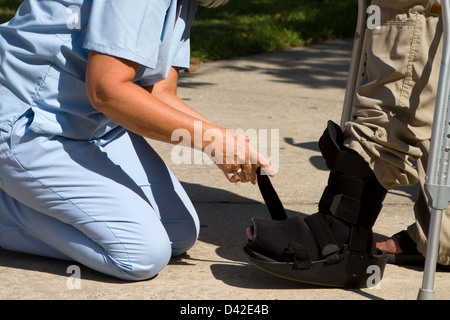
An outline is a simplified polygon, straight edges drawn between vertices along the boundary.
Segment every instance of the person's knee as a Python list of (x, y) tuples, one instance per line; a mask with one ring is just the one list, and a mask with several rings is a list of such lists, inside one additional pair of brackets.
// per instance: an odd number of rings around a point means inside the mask
[(197, 240), (197, 237), (192, 237), (188, 239), (184, 239), (183, 241), (179, 241), (173, 244), (172, 247), (172, 256), (177, 256), (181, 255), (185, 253), (193, 247)]
[(144, 232), (139, 236), (143, 238), (139, 241), (134, 241), (134, 244), (126, 247), (124, 251), (120, 254), (120, 259), (112, 259), (114, 267), (114, 276), (125, 280), (138, 281), (152, 278), (158, 274), (169, 262), (171, 257), (183, 254), (193, 247), (198, 238), (199, 232), (199, 224), (197, 220), (193, 219), (172, 221), (164, 223), (164, 229), (159, 230), (159, 232)]
[(156, 276), (168, 264), (171, 257), (171, 245), (169, 241), (160, 241), (157, 245), (153, 244), (142, 245), (142, 247), (137, 250), (136, 249), (132, 252), (128, 251), (128, 261), (114, 261), (113, 276), (123, 280), (136, 281), (148, 280)]
[[(185, 253), (192, 248), (198, 239), (199, 231), (197, 224), (192, 221), (183, 223), (178, 222), (177, 228), (170, 228), (172, 231), (168, 233), (171, 239), (172, 256), (177, 256), (181, 255)], [(174, 229), (178, 229), (176, 233)]]

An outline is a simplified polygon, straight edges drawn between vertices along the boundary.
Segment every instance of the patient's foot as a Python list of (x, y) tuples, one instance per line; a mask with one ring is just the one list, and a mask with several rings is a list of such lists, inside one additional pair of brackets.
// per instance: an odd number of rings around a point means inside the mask
[(401, 249), (399, 244), (393, 239), (391, 238), (385, 241), (376, 243), (376, 247), (380, 250), (386, 253), (391, 254), (402, 254), (402, 249)]

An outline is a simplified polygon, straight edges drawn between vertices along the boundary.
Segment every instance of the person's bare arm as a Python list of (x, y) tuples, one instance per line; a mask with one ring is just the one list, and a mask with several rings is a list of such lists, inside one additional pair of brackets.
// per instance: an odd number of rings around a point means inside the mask
[[(202, 121), (202, 136), (208, 130), (213, 130), (222, 138), (212, 142), (201, 140), (191, 139), (191, 147), (203, 150), (213, 142), (216, 153), (223, 155), (218, 165), (230, 181), (245, 181), (232, 173), (242, 167), (244, 171), (250, 173), (252, 183), (256, 183), (254, 172), (258, 166), (263, 166), (269, 174), (274, 171), (271, 167), (259, 153), (251, 148), (248, 142), (238, 138), (238, 134), (230, 136), (225, 128), (215, 125), (188, 107), (177, 98), (174, 83), (175, 75), (172, 70), (167, 81), (148, 90), (133, 83), (139, 65), (131, 61), (95, 52), (90, 52), (88, 60), (86, 79), (87, 92), (92, 105), (112, 120), (129, 130), (143, 136), (169, 143), (176, 143), (170, 139), (174, 131), (178, 129), (185, 129), (194, 138), (194, 129), (198, 121)], [(243, 145), (244, 153), (230, 155), (226, 153), (227, 145), (236, 149), (239, 143)]]
[[(139, 67), (137, 63), (103, 54), (91, 52), (89, 56), (86, 80), (87, 92), (92, 105), (112, 120), (131, 131), (143, 136), (170, 143), (170, 138), (173, 131), (180, 128), (187, 129), (193, 136), (194, 122), (198, 119), (172, 107), (133, 82), (136, 72)], [(191, 146), (204, 150), (204, 144), (203, 145)], [(213, 128), (210, 124), (205, 124), (204, 129)], [(214, 126), (218, 130), (224, 129)]]

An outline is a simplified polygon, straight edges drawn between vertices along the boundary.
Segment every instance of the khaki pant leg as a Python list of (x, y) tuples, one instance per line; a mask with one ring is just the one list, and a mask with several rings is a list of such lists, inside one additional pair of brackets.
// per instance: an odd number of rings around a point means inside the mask
[[(425, 177), (425, 171), (429, 148), (440, 67), (442, 48), (441, 38), (442, 26), (438, 16), (431, 13), (431, 6), (439, 1), (424, 0), (420, 1), (403, 0), (387, 1), (375, 0), (371, 2), (381, 8), (381, 27), (373, 30), (367, 30), (364, 52), (364, 64), (360, 81), (354, 99), (354, 110), (351, 121), (346, 124), (346, 145), (355, 150), (367, 161), (382, 185), (388, 190), (402, 186), (408, 186), (420, 182), (422, 189)], [(429, 211), (423, 190), (415, 206), (416, 223), (407, 229), (418, 245), (419, 251), (425, 254), (426, 242), (429, 220)], [(450, 264), (450, 217), (445, 213), (441, 237), (441, 247), (438, 260), (443, 264)]]
[[(439, 18), (427, 13), (428, 7), (416, 5), (408, 9), (404, 7), (406, 3), (415, 3), (415, 1), (372, 1), (381, 8), (381, 27), (371, 30), (367, 30), (364, 55), (365, 61), (363, 73), (354, 98), (354, 109), (351, 121), (346, 123), (347, 145), (360, 153), (368, 162), (382, 185), (389, 190), (397, 187), (416, 184), (419, 180), (415, 163), (423, 154), (420, 146), (423, 141), (430, 140), (440, 62), (440, 58), (437, 54), (441, 38)], [(392, 8), (397, 3), (400, 9)]]

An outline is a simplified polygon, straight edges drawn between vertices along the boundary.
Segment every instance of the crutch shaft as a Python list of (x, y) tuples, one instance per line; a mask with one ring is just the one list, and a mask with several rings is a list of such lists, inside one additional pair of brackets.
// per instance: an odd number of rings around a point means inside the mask
[(436, 269), (438, 252), (439, 244), (439, 237), (440, 233), (443, 210), (439, 209), (433, 209), (431, 213), (430, 224), (430, 229), (431, 233), (429, 232), (428, 236), (427, 251), (425, 263), (422, 287), (419, 292), (418, 299), (421, 300), (434, 300), (435, 296), (434, 290), (435, 274)]
[(359, 75), (359, 66), (362, 55), (363, 45), (365, 33), (366, 17), (367, 4), (366, 0), (358, 0), (358, 17), (353, 46), (349, 73), (345, 95), (344, 99), (343, 110), (341, 117), (341, 127), (344, 128), (345, 123), (351, 119), (351, 115), (353, 106), (353, 99), (355, 92)]

